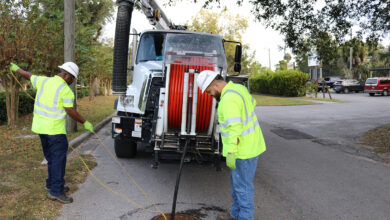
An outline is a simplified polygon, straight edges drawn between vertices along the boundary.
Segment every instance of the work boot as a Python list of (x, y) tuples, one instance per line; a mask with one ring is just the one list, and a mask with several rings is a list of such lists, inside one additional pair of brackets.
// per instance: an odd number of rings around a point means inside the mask
[[(70, 191), (70, 187), (66, 185), (64, 185), (64, 193), (69, 192)], [(45, 190), (48, 191), (50, 191), (50, 189), (45, 186)]]
[(73, 202), (73, 198), (71, 197), (66, 196), (65, 194), (59, 195), (52, 195), (49, 193), (48, 192), (47, 198), (54, 201), (56, 200), (62, 203), (67, 204), (71, 203)]
[(237, 220), (237, 219), (232, 217), (229, 215), (219, 215), (217, 218), (217, 220)]

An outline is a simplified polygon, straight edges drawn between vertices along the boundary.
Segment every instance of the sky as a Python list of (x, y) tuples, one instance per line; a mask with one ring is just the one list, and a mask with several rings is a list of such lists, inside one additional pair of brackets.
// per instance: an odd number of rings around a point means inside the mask
[[(274, 70), (279, 61), (283, 59), (284, 54), (285, 53), (278, 48), (284, 46), (283, 38), (280, 33), (271, 29), (266, 29), (265, 26), (258, 22), (254, 22), (254, 16), (250, 13), (251, 5), (244, 3), (243, 6), (239, 7), (235, 4), (235, 0), (224, 0), (223, 2), (232, 14), (238, 14), (244, 17), (247, 17), (249, 26), (246, 32), (242, 33), (243, 39), (243, 44), (248, 44), (250, 48), (250, 52), (256, 50), (256, 59), (263, 66), (269, 67), (269, 52), (270, 50), (271, 64), (271, 68)], [(170, 7), (162, 4), (166, 1), (157, 1), (163, 9), (167, 16), (175, 25), (190, 23), (192, 17), (196, 15), (202, 8), (202, 1), (199, 3), (179, 2), (174, 6)], [(133, 13), (131, 25), (131, 29), (135, 28), (139, 32), (148, 29), (152, 29), (152, 27), (149, 23), (144, 15), (140, 11), (134, 10)], [(114, 38), (115, 32), (115, 27), (116, 13), (115, 11), (114, 19), (103, 27), (103, 38)], [(211, 10), (215, 12), (221, 10), (214, 6)]]

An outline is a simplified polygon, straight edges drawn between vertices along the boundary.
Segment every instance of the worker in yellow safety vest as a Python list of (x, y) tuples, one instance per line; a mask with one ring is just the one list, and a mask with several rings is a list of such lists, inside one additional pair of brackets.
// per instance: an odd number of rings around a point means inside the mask
[(229, 215), (223, 215), (217, 216), (219, 220), (254, 220), (254, 188), (253, 181), (255, 174), (258, 158), (258, 156), (266, 150), (266, 147), (262, 132), (255, 111), (256, 101), (244, 86), (230, 82), (225, 82), (219, 73), (208, 70), (204, 70), (198, 75), (196, 81), (198, 86), (202, 92), (205, 92), (219, 101), (217, 112), (220, 131), (223, 147), (222, 155), (226, 158), (226, 164), (231, 170), (230, 178), (232, 189), (231, 195), (233, 200), (232, 209)]
[(66, 163), (66, 155), (68, 148), (68, 143), (66, 135), (66, 113), (75, 120), (83, 124), (86, 130), (93, 132), (93, 125), (82, 117), (77, 111), (73, 109), (73, 105), (75, 97), (69, 86), (77, 78), (79, 70), (78, 66), (72, 62), (67, 62), (60, 66), (60, 70), (58, 75), (51, 77), (37, 76), (23, 70), (13, 63), (11, 63), (11, 70), (18, 73), (24, 78), (31, 81), (32, 85), (37, 91), (35, 98), (32, 127), (32, 131), (39, 134), (45, 158), (48, 162), (48, 177), (46, 180), (46, 190), (49, 191), (47, 196), (49, 199), (58, 201), (62, 203), (69, 203), (74, 202), (72, 198), (67, 196), (65, 192), (69, 191), (69, 187), (64, 185), (65, 181), (64, 179)]

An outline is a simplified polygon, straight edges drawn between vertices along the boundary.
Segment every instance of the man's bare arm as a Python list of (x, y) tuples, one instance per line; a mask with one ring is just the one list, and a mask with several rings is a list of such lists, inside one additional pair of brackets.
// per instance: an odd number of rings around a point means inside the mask
[(68, 115), (73, 119), (81, 123), (82, 124), (84, 124), (85, 120), (86, 121), (77, 111), (70, 107), (66, 107), (64, 108)]
[(29, 72), (23, 70), (19, 68), (16, 72), (17, 72), (24, 78), (28, 80), (30, 80), (32, 74)]

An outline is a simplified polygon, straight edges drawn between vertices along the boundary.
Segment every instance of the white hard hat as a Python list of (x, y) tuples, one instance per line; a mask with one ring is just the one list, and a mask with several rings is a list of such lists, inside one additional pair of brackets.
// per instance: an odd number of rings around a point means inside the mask
[(217, 72), (209, 70), (203, 70), (198, 76), (196, 82), (198, 86), (201, 90), (202, 94), (203, 93), (215, 78), (218, 74)]
[(77, 78), (79, 70), (78, 66), (73, 62), (67, 62), (63, 64), (64, 65), (58, 66), (58, 67), (66, 71), (72, 75), (76, 78)]

